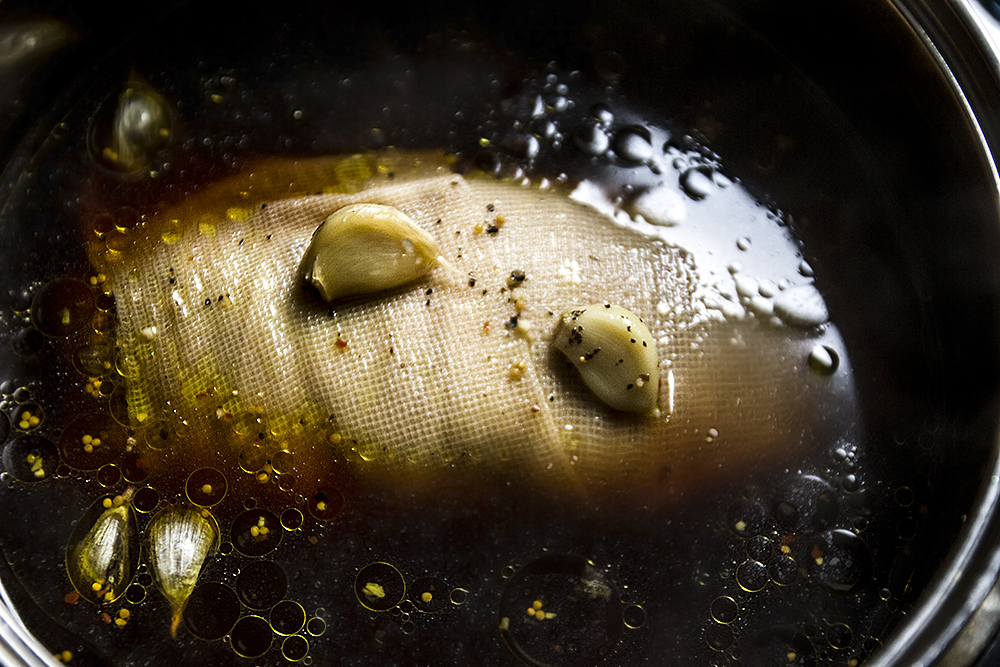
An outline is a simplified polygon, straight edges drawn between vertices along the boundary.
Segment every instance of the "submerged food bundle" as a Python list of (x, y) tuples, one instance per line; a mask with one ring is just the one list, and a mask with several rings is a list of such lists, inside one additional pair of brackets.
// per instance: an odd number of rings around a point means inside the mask
[[(805, 393), (825, 391), (806, 367), (781, 362), (797, 343), (777, 340), (770, 324), (711, 316), (691, 253), (616, 222), (559, 191), (459, 174), (425, 159), (419, 167), (348, 183), (324, 182), (329, 193), (220, 207), (231, 192), (212, 190), (150, 219), (132, 245), (98, 260), (115, 294), (118, 322), (117, 343), (126, 363), (128, 415), (134, 428), (173, 419), (187, 424), (189, 451), (247, 445), (231, 428), (234, 416), (250, 413), (277, 427), (290, 453), (325, 438), (331, 459), (357, 452), (355, 470), (380, 484), (431, 484), (475, 470), (583, 493), (642, 484), (650, 499), (682, 491), (718, 465), (765, 458), (783, 446), (781, 436), (802, 421), (795, 404)], [(335, 175), (350, 158), (314, 162), (310, 169)], [(392, 163), (404, 165), (415, 156), (396, 155)], [(709, 429), (725, 434), (713, 443)]]
[[(866, 457), (849, 356), (786, 214), (724, 172), (720, 159), (694, 137), (645, 120), (622, 103), (571, 104), (566, 91), (583, 83), (552, 68), (496, 102), (505, 120), (486, 122), (473, 150), (446, 149), (447, 141), (393, 148), (372, 128), (366, 150), (325, 147), (327, 125), (304, 125), (295, 137), (310, 147), (247, 149), (227, 132), (260, 111), (235, 76), (210, 77), (198, 102), (185, 105), (135, 79), (87, 113), (88, 132), (64, 178), (74, 267), (29, 287), (13, 342), (28, 360), (48, 359), (37, 380), (0, 388), (10, 420), (0, 507), (53, 530), (18, 533), (20, 522), (0, 520), (7, 556), (43, 612), (31, 627), (54, 653), (77, 664), (223, 664), (250, 659), (266, 664), (656, 664), (667, 653), (692, 664), (861, 660), (881, 630), (868, 620), (891, 565), (863, 532), (875, 506), (857, 472)], [(290, 123), (309, 119), (318, 106), (287, 109)]]

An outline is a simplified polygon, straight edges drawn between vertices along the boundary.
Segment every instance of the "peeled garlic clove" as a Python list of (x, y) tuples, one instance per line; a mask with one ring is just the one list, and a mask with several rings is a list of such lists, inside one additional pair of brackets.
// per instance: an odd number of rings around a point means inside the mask
[(649, 330), (638, 316), (625, 308), (608, 304), (594, 304), (569, 311), (561, 315), (552, 344), (569, 359), (577, 369), (588, 388), (610, 407), (627, 412), (652, 413), (657, 407), (659, 388), (658, 356), (653, 338)]
[[(120, 597), (131, 580), (138, 565), (138, 535), (135, 517), (126, 497), (119, 496), (113, 499), (104, 498), (96, 502), (82, 518), (67, 546), (66, 565), (70, 580), (82, 597), (96, 603), (111, 602)], [(96, 515), (96, 521), (89, 520)], [(91, 526), (83, 533), (85, 526)]]
[(434, 240), (403, 212), (391, 206), (375, 204), (357, 204), (342, 208), (327, 218), (316, 230), (300, 265), (300, 272), (306, 281), (312, 284), (326, 301), (390, 290), (420, 278), (439, 262), (440, 253)]
[(165, 509), (151, 521), (147, 529), (149, 545), (149, 560), (153, 576), (160, 590), (171, 603), (173, 610), (171, 633), (175, 636), (181, 620), (184, 606), (195, 586), (204, 562), (219, 546), (219, 531), (216, 523), (207, 511), (184, 507)]

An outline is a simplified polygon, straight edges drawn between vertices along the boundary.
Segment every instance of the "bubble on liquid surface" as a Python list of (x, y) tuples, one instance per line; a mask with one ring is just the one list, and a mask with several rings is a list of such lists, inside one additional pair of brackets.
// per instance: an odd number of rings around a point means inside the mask
[(712, 601), (711, 607), (711, 617), (718, 623), (723, 624), (727, 624), (731, 623), (737, 619), (739, 614), (739, 607), (736, 601), (732, 597), (726, 596), (721, 596)]
[(263, 655), (270, 649), (273, 639), (273, 633), (267, 621), (258, 616), (244, 616), (237, 621), (230, 633), (230, 643), (234, 652), (238, 655), (245, 658), (254, 658)]
[(840, 528), (818, 534), (813, 538), (810, 554), (811, 560), (809, 570), (811, 579), (820, 586), (834, 592), (853, 593), (863, 588), (871, 579), (873, 568), (872, 554), (865, 542), (852, 532)]
[(298, 632), (304, 627), (307, 619), (306, 613), (303, 607), (297, 602), (293, 600), (284, 600), (274, 605), (270, 612), (269, 617), (270, 624), (274, 632), (280, 635), (292, 635)]
[(96, 309), (94, 296), (89, 286), (79, 280), (71, 278), (59, 278), (38, 289), (33, 296), (30, 310), (32, 322), (38, 330), (47, 335), (57, 337), (68, 336), (83, 327), (90, 319)]
[(613, 147), (615, 154), (624, 161), (634, 163), (644, 163), (650, 161), (654, 155), (650, 132), (647, 128), (640, 126), (631, 126), (618, 131), (614, 136)]
[(281, 526), (278, 517), (269, 511), (261, 509), (250, 509), (238, 516), (233, 522), (231, 528), (231, 540), (237, 551), (245, 555), (253, 557), (264, 555), (274, 550), (280, 542), (284, 531)]
[(268, 561), (254, 561), (241, 569), (236, 580), (236, 591), (243, 604), (252, 609), (266, 609), (271, 607), (282, 599), (287, 591), (287, 578), (282, 568), (274, 562)]
[(816, 345), (810, 352), (808, 359), (809, 366), (815, 372), (820, 375), (831, 375), (839, 368), (839, 356), (835, 350), (828, 346), (822, 345)]
[(823, 479), (813, 475), (798, 475), (782, 483), (776, 492), (772, 505), (775, 518), (782, 529), (794, 532), (814, 532), (826, 529), (836, 521), (839, 511), (837, 498), (834, 488)]
[(587, 123), (578, 128), (574, 133), (573, 138), (574, 144), (580, 151), (589, 156), (600, 156), (607, 152), (610, 144), (610, 140), (605, 130), (597, 123)]
[(393, 608), (404, 599), (406, 591), (406, 585), (404, 577), (396, 567), (388, 563), (376, 562), (365, 566), (358, 573), (355, 579), (355, 594), (358, 601), (362, 606), (369, 610), (382, 612)]
[(58, 448), (48, 439), (39, 435), (29, 434), (16, 438), (5, 445), (3, 450), (2, 461), (5, 470), (14, 478), (23, 482), (39, 482), (51, 476), (57, 468), (59, 461)]
[(183, 620), (189, 632), (196, 637), (206, 640), (216, 640), (225, 637), (236, 622), (240, 613), (240, 602), (235, 592), (230, 588), (220, 583), (210, 582), (197, 585), (188, 599), (183, 612)]
[(712, 168), (700, 164), (699, 166), (690, 168), (682, 172), (679, 178), (680, 187), (687, 196), (695, 201), (700, 201), (710, 196), (716, 187), (712, 175)]
[(768, 528), (768, 518), (767, 511), (759, 501), (751, 499), (739, 499), (730, 506), (727, 515), (727, 524), (731, 531), (741, 537), (752, 537), (760, 534)]
[(766, 567), (763, 563), (751, 559), (744, 562), (738, 566), (736, 574), (737, 583), (744, 591), (753, 593), (761, 590), (769, 583), (769, 578)]

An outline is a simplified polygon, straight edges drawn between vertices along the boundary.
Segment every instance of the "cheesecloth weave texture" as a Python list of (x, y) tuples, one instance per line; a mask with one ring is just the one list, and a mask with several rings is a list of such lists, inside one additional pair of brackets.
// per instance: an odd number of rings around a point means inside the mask
[[(118, 340), (123, 356), (137, 365), (127, 390), (130, 416), (139, 425), (168, 412), (195, 423), (245, 409), (304, 423), (332, 422), (347, 445), (364, 453), (369, 471), (401, 478), (470, 462), (529, 478), (556, 480), (662, 479), (664, 472), (715, 466), (720, 457), (750, 455), (772, 449), (794, 422), (801, 369), (782, 360), (786, 353), (769, 331), (699, 324), (694, 261), (685, 251), (613, 224), (605, 217), (558, 192), (448, 174), (405, 181), (376, 178), (358, 193), (308, 196), (263, 204), (242, 216), (187, 225), (181, 237), (128, 257), (113, 277), (119, 320)], [(434, 237), (450, 267), (438, 266), (420, 280), (394, 291), (329, 306), (303, 285), (297, 269), (315, 228), (339, 207), (364, 202), (394, 205)], [(657, 342), (662, 382), (659, 418), (621, 413), (602, 405), (549, 342), (560, 313), (595, 302), (611, 302), (641, 315)], [(727, 437), (709, 445), (705, 435), (712, 427)], [(515, 270), (527, 277), (519, 286), (509, 279)]]

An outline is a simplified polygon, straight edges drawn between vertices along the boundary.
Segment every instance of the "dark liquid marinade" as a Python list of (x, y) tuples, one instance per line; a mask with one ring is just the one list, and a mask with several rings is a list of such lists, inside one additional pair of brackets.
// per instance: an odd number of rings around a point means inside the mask
[[(260, 663), (516, 665), (661, 664), (665, 655), (682, 664), (856, 664), (872, 652), (915, 594), (911, 581), (923, 535), (924, 484), (936, 454), (931, 439), (910, 446), (922, 453), (911, 466), (888, 465), (896, 457), (869, 453), (904, 447), (880, 435), (860, 435), (852, 394), (841, 405), (801, 406), (826, 422), (829, 438), (800, 444), (789, 432), (791, 454), (777, 466), (752, 463), (667, 507), (647, 507), (643, 498), (614, 498), (598, 511), (489, 479), (474, 491), (464, 484), (424, 498), (351, 481), (326, 460), (326, 444), (291, 461), (280, 461), (277, 436), (249, 416), (241, 427), (249, 447), (174, 458), (169, 452), (191, 434), (169, 421), (140, 433), (119, 427), (122, 377), (114, 372), (114, 307), (86, 259), (95, 221), (76, 218), (93, 201), (118, 203), (109, 222), (128, 231), (150, 207), (181, 199), (206, 183), (239, 171), (259, 156), (311, 156), (358, 150), (443, 148), (458, 157), (457, 168), (571, 184), (587, 179), (626, 205), (632, 193), (662, 181), (684, 193), (677, 169), (650, 169), (644, 151), (681, 156), (711, 176), (721, 161), (661, 108), (653, 112), (614, 89), (629, 62), (603, 51), (582, 70), (542, 59), (525, 62), (478, 32), (417, 33), (395, 42), (373, 31), (369, 59), (281, 29), (243, 34), (253, 48), (239, 60), (218, 55), (153, 58), (154, 48), (130, 54), (137, 88), (157, 91), (170, 110), (169, 140), (132, 173), (118, 171), (93, 147), (120, 95), (126, 71), (100, 82), (63, 117), (9, 185), (1, 228), (9, 274), (17, 277), (2, 323), (6, 350), (3, 391), (4, 457), (0, 528), (6, 559), (5, 584), (30, 628), (54, 654), (71, 651), (73, 664), (231, 664), (241, 655)], [(176, 640), (169, 637), (170, 604), (157, 590), (144, 560), (122, 598), (100, 607), (75, 596), (64, 566), (67, 540), (95, 502), (131, 489), (140, 532), (158, 508), (191, 502), (208, 507), (221, 528), (221, 550), (205, 566)], [(102, 466), (83, 471), (58, 452), (85, 415), (121, 441)], [(272, 538), (242, 544), (238, 536), (258, 518), (276, 528)], [(706, 245), (733, 250), (737, 239), (705, 232)], [(113, 365), (107, 373), (91, 373), (87, 362)], [(847, 350), (840, 348), (841, 374), (850, 373)], [(803, 361), (815, 341), (802, 337)], [(787, 222), (772, 206), (774, 226)], [(98, 350), (81, 362), (79, 349)]]

